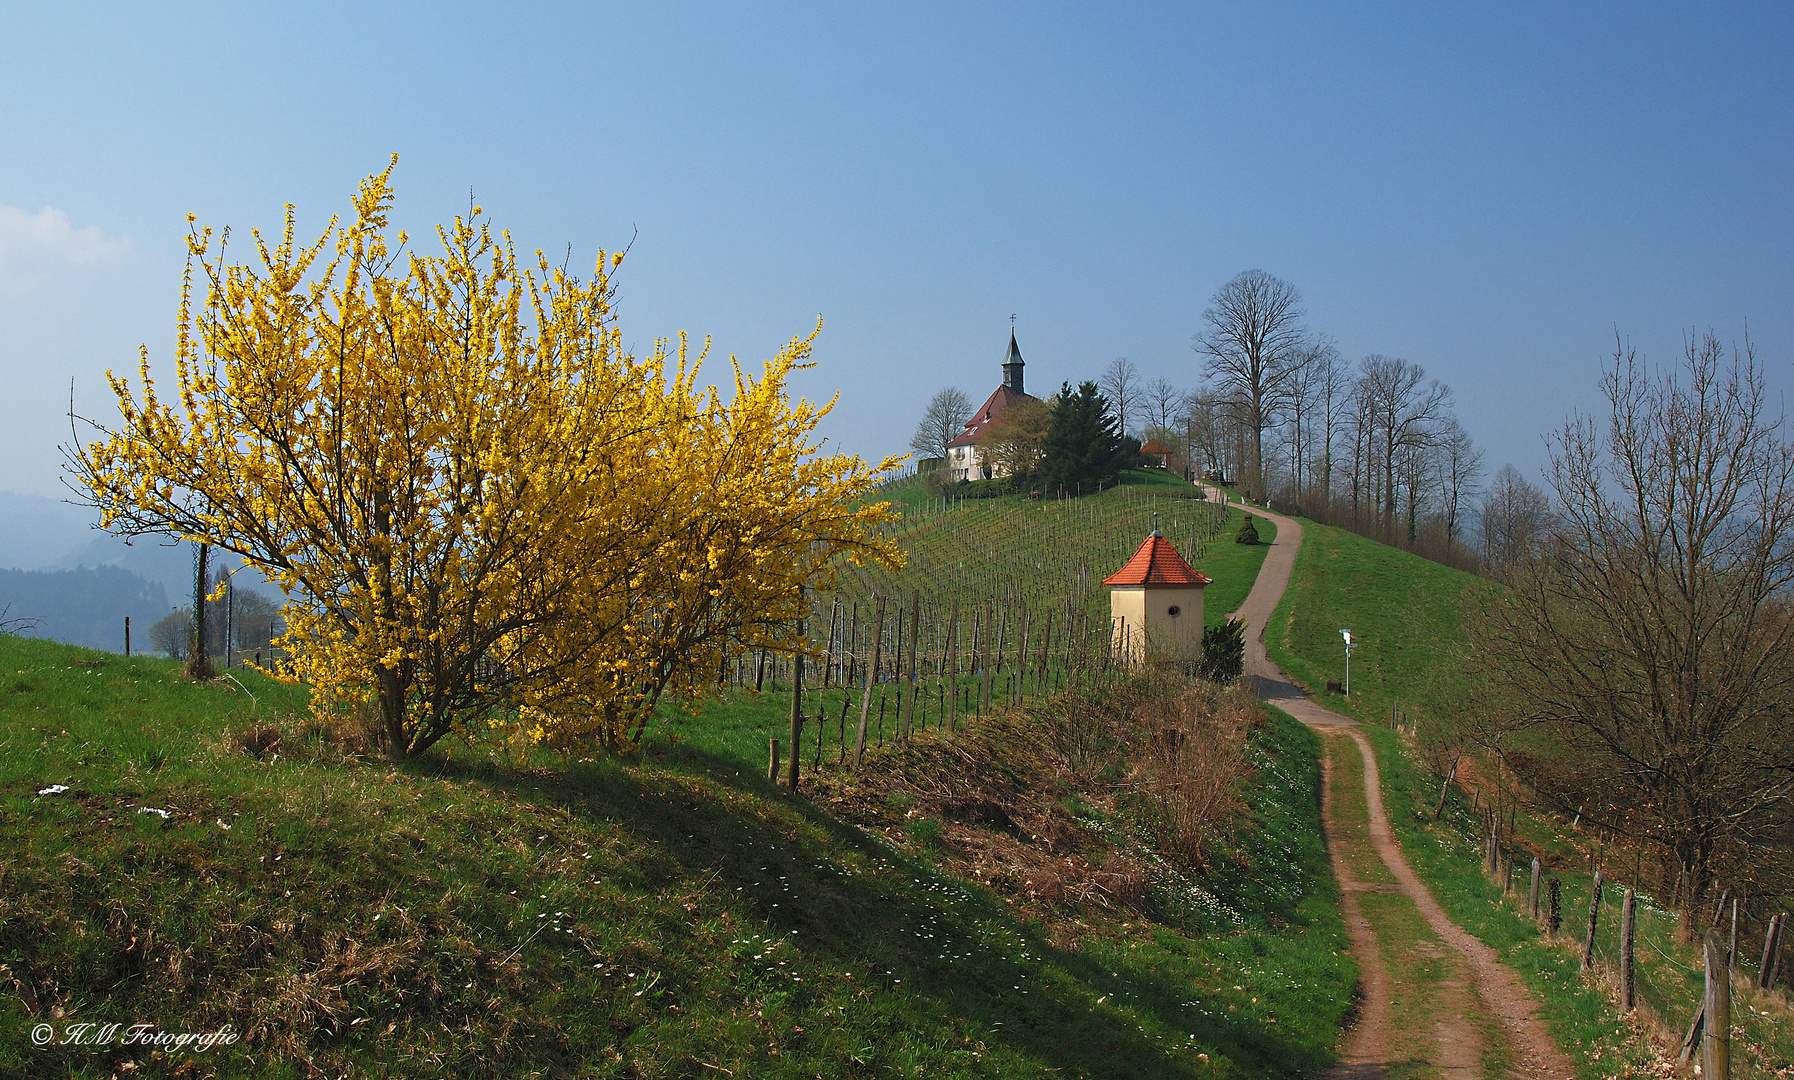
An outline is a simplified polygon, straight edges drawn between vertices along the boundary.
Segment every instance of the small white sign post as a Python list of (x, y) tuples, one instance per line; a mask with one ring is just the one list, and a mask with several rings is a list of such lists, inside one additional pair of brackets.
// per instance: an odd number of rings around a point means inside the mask
[(1345, 653), (1345, 667), (1344, 696), (1350, 698), (1350, 656), (1356, 646), (1352, 639), (1352, 632), (1348, 629), (1342, 629), (1340, 632), (1344, 641)]

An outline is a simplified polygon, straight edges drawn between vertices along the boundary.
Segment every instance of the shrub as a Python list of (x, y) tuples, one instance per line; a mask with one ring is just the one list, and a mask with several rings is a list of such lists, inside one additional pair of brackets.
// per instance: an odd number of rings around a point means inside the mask
[(1245, 624), (1242, 620), (1231, 619), (1223, 625), (1209, 627), (1204, 631), (1203, 646), (1203, 658), (1197, 672), (1200, 677), (1215, 682), (1232, 682), (1243, 673), (1244, 641)]
[(1254, 524), (1254, 518), (1247, 513), (1235, 538), (1236, 543), (1246, 545), (1257, 545), (1260, 541), (1259, 536)]

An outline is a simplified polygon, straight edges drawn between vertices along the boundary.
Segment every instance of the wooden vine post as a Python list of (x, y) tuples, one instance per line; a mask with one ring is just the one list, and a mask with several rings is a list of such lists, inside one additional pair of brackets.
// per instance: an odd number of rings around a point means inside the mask
[(792, 670), (792, 700), (790, 714), (790, 750), (787, 783), (789, 792), (795, 794), (799, 785), (799, 766), (801, 754), (801, 729), (803, 720), (802, 707), (805, 649), (804, 589), (800, 583), (797, 628), (798, 647), (793, 651)]
[(917, 669), (917, 641), (920, 631), (920, 613), (921, 605), (919, 589), (912, 592), (906, 664), (907, 672), (902, 680), (901, 709), (899, 724), (901, 738), (906, 741), (911, 737), (916, 700), (920, 684)]
[(980, 646), (980, 658), (979, 669), (982, 675), (979, 685), (978, 709), (980, 716), (989, 708), (994, 677), (992, 666), (992, 636), (996, 625), (993, 619), (994, 614), (992, 602), (987, 600), (984, 611), (984, 634)]
[(826, 689), (829, 684), (830, 672), (837, 658), (835, 647), (837, 618), (840, 610), (839, 597), (832, 597), (831, 602), (829, 632), (827, 640), (827, 651), (825, 652), (822, 689)]
[(871, 658), (866, 667), (864, 693), (858, 727), (854, 763), (856, 768), (862, 763), (866, 746), (873, 687), (878, 678), (885, 608), (885, 597), (881, 596), (877, 598), (873, 632)]
[(958, 665), (957, 635), (959, 623), (959, 602), (953, 599), (950, 608), (945, 666), (944, 721), (949, 732), (957, 730), (958, 679)]

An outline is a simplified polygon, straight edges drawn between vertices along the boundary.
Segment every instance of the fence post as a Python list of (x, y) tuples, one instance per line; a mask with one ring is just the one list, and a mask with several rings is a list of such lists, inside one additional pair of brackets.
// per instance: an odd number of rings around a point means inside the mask
[(901, 698), (902, 706), (899, 724), (903, 740), (907, 741), (911, 738), (916, 700), (919, 687), (917, 667), (917, 640), (920, 630), (920, 589), (912, 591), (909, 634), (907, 649), (907, 674), (903, 677)]
[(1781, 938), (1785, 931), (1788, 919), (1788, 913), (1782, 913), (1772, 917), (1765, 935), (1765, 946), (1763, 959), (1759, 973), (1759, 984), (1762, 989), (1772, 989), (1779, 972), (1779, 964), (1781, 948)]
[(793, 652), (792, 671), (792, 702), (790, 714), (790, 744), (791, 750), (788, 771), (788, 789), (793, 795), (797, 792), (799, 784), (799, 765), (801, 756), (802, 698), (803, 690), (805, 634), (804, 601), (804, 589), (800, 583), (797, 628), (798, 649)]
[(131, 637), (130, 618), (128, 615), (124, 617), (124, 654), (128, 659), (131, 655)]
[(951, 601), (948, 627), (947, 656), (945, 667), (944, 720), (948, 733), (956, 731), (958, 695), (957, 672), (958, 653), (957, 648), (957, 632), (959, 624), (959, 603), (957, 599)]
[(1721, 940), (1717, 930), (1709, 928), (1704, 941), (1705, 980), (1704, 1012), (1706, 1020), (1702, 1038), (1702, 1080), (1729, 1080), (1730, 1021), (1731, 1017), (1730, 981), (1723, 954)]
[(1597, 869), (1594, 875), (1591, 890), (1591, 903), (1588, 922), (1588, 928), (1583, 950), (1581, 968), (1586, 971), (1593, 965), (1594, 957), (1595, 936), (1602, 895), (1603, 881), (1601, 870)]
[(1562, 884), (1560, 879), (1554, 877), (1548, 880), (1548, 899), (1547, 932), (1548, 936), (1555, 937), (1560, 930), (1562, 924), (1561, 901)]
[(1531, 863), (1531, 874), (1528, 905), (1528, 915), (1536, 921), (1539, 915), (1540, 907), (1540, 884), (1541, 862), (1536, 856)]
[(877, 600), (874, 622), (871, 659), (866, 668), (866, 678), (858, 729), (855, 756), (854, 760), (856, 768), (862, 763), (866, 744), (873, 685), (877, 681), (885, 608), (885, 597), (879, 596)]
[[(980, 667), (981, 677), (978, 689), (978, 711), (981, 716), (991, 707), (994, 682), (994, 670), (992, 664), (992, 638), (996, 625), (994, 621), (994, 604), (987, 600), (984, 611), (984, 633), (980, 645)], [(1000, 642), (997, 642), (997, 654), (1000, 659), (1001, 653)]]
[(780, 761), (780, 741), (776, 738), (771, 738), (769, 742), (769, 757), (768, 780), (777, 783)]
[(835, 644), (836, 622), (840, 608), (839, 596), (831, 598), (830, 626), (825, 657), (822, 686), (825, 690), (829, 684), (830, 676), (830, 670), (834, 665), (837, 659)]
[(1622, 907), (1620, 977), (1621, 1004), (1623, 1011), (1631, 1012), (1636, 1006), (1634, 957), (1635, 915), (1635, 891), (1629, 888), (1625, 890)]

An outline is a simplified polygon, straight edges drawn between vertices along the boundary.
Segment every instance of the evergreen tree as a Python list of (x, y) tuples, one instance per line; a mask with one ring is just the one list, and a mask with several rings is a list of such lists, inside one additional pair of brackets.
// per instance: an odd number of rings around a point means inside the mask
[(1053, 402), (1051, 422), (1046, 437), (1040, 475), (1043, 490), (1071, 493), (1089, 493), (1114, 482), (1122, 466), (1120, 434), (1107, 402), (1094, 381), (1085, 381), (1075, 390), (1066, 382)]

